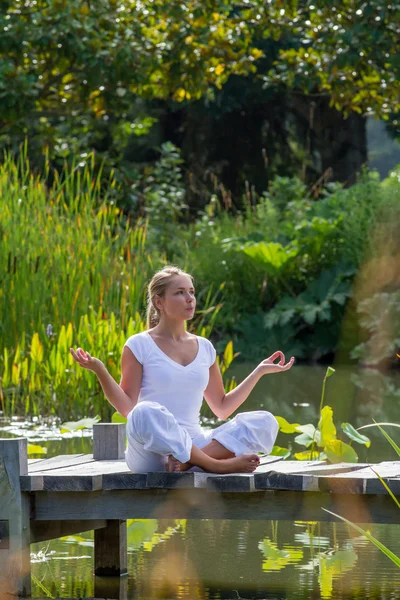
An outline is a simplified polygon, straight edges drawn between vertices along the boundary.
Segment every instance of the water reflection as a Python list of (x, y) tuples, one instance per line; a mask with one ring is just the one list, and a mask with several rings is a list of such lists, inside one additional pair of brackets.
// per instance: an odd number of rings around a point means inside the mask
[[(152, 520), (133, 520), (128, 522), (128, 538), (129, 556), (127, 577), (114, 580), (93, 578), (93, 535), (89, 533), (32, 546), (34, 560), (33, 565), (33, 597), (82, 598), (99, 597), (120, 598), (204, 598), (208, 600), (219, 598), (281, 598), (300, 599), (312, 597), (333, 600), (348, 598), (397, 599), (400, 586), (400, 571), (363, 538), (353, 536), (351, 531), (342, 523), (270, 521)], [(400, 553), (400, 526), (375, 525), (369, 527), (375, 536), (385, 541), (394, 552)]]

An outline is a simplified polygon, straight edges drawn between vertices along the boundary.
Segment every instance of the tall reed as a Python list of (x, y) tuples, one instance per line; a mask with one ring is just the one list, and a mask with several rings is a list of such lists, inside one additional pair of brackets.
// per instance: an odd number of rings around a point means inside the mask
[[(16, 158), (7, 153), (0, 168), (0, 409), (6, 414), (59, 415), (63, 420), (98, 414), (106, 418), (113, 412), (104, 399), (95, 376), (75, 365), (68, 347), (80, 345), (104, 362), (115, 379), (119, 381), (121, 349), (128, 336), (145, 329), (146, 284), (153, 272), (164, 264), (165, 259), (153, 247), (150, 254), (146, 241), (148, 222), (132, 223), (114, 204), (112, 199), (116, 182), (112, 175), (105, 186), (101, 167), (96, 169), (94, 154), (51, 175), (54, 182), (49, 186), (50, 166), (46, 155), (43, 173), (32, 173), (24, 146)], [(209, 336), (221, 306), (219, 302), (223, 285), (215, 289), (207, 285), (199, 296), (201, 308), (190, 327), (200, 335)]]

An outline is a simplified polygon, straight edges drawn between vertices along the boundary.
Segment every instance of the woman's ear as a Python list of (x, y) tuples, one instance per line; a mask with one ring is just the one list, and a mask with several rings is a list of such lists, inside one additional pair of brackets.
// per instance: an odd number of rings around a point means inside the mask
[(162, 303), (161, 299), (159, 295), (155, 295), (153, 299), (153, 303), (154, 307), (160, 311), (161, 311), (162, 307)]

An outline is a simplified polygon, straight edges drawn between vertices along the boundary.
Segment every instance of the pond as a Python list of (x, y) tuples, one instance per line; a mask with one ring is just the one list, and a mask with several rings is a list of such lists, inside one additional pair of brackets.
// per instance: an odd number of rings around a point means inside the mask
[[(128, 576), (117, 582), (93, 577), (93, 532), (31, 545), (32, 558), (33, 598), (39, 598), (250, 598), (305, 598), (342, 599), (346, 598), (400, 599), (400, 570), (365, 539), (352, 531), (345, 524), (319, 522), (317, 513), (314, 522), (262, 521), (166, 520), (161, 519), (133, 520), (128, 522)], [(339, 367), (327, 383), (325, 403), (333, 407), (336, 423), (348, 421), (356, 427), (375, 421), (399, 422), (400, 374)], [(298, 366), (287, 373), (263, 378), (257, 385), (243, 408), (252, 410), (262, 408), (285, 417), (289, 422), (317, 423), (322, 381), (327, 368)], [(48, 457), (59, 454), (91, 452), (91, 432), (87, 431), (60, 435), (57, 421), (16, 419), (0, 421), (0, 436), (27, 436), (30, 442), (48, 448)], [(370, 449), (356, 445), (360, 462), (397, 459), (394, 451), (375, 429), (367, 429), (372, 442)], [(400, 525), (369, 525), (368, 530), (396, 554), (400, 556)], [(238, 364), (228, 375), (234, 375), (239, 382), (254, 366)], [(279, 435), (277, 443), (288, 448), (291, 436)], [(206, 409), (202, 418), (205, 426), (214, 426)], [(303, 450), (294, 444), (294, 451)]]

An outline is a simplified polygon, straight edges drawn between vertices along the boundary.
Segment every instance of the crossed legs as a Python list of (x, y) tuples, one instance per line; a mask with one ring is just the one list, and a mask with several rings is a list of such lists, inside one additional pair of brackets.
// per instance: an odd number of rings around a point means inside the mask
[(185, 463), (180, 462), (175, 458), (169, 455), (166, 470), (170, 472), (180, 472), (185, 471), (194, 466), (199, 466), (204, 470), (209, 472), (218, 473), (253, 472), (257, 467), (259, 463), (259, 457), (255, 454), (246, 454), (237, 456), (226, 448), (216, 440), (212, 439), (206, 446), (200, 449), (193, 445), (189, 461)]

